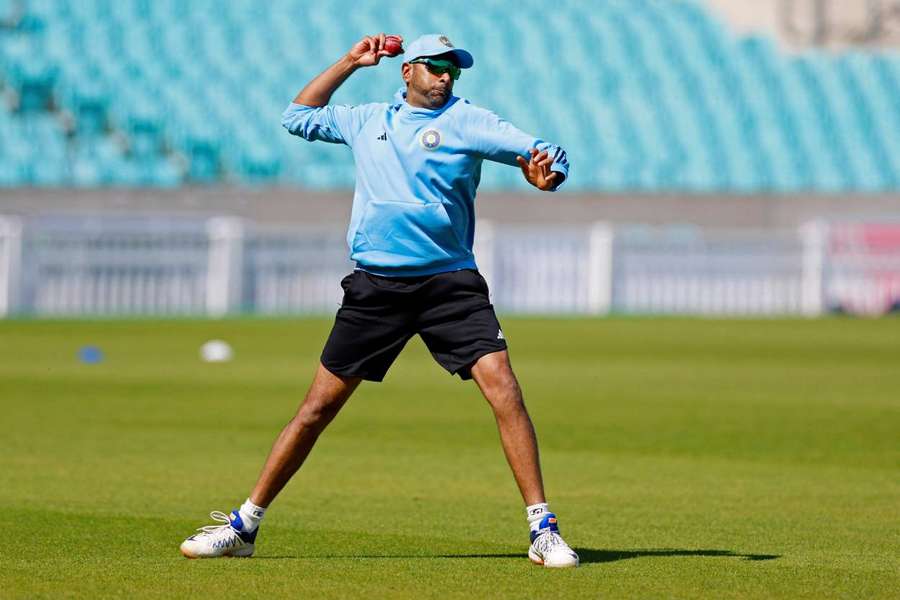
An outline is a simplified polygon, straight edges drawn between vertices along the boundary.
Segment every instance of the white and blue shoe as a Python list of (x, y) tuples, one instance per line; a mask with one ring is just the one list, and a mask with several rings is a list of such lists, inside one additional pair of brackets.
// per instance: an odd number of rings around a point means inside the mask
[(566, 543), (559, 534), (556, 514), (548, 513), (540, 520), (531, 525), (531, 545), (528, 552), (529, 559), (534, 563), (548, 567), (556, 568), (577, 567), (579, 563), (579, 557)]
[(181, 544), (180, 551), (186, 558), (244, 557), (252, 556), (255, 548), (254, 544), (259, 528), (251, 532), (244, 531), (244, 525), (238, 512), (233, 510), (229, 516), (219, 511), (212, 511), (210, 517), (221, 524), (197, 528), (200, 533), (192, 535)]

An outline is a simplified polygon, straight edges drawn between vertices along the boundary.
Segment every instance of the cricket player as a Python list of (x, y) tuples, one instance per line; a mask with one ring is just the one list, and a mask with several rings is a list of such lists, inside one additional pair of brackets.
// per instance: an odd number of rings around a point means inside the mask
[(380, 382), (408, 340), (418, 333), (440, 366), (466, 380), (473, 378), (493, 410), (505, 454), (525, 504), (530, 531), (529, 559), (548, 567), (577, 567), (579, 557), (563, 540), (545, 497), (535, 432), (507, 354), (507, 345), (489, 298), (487, 284), (477, 269), (472, 250), (474, 237), (474, 201), (484, 159), (519, 167), (528, 183), (543, 191), (556, 191), (568, 175), (568, 162), (564, 150), (521, 131), (492, 113), (452, 94), (455, 81), (475, 63), (471, 54), (440, 34), (424, 35), (408, 45), (402, 66), (403, 87), (393, 103), (374, 103), (355, 106), (328, 105), (335, 90), (358, 69), (375, 66), (388, 55), (384, 33), (359, 40), (342, 58), (309, 82), (283, 114), (283, 127), (306, 140), (345, 144), (352, 150), (356, 166), (356, 185), (347, 240), (356, 268), (340, 282), (345, 293), (311, 387), (297, 413), (278, 436), (249, 499), (229, 515), (215, 511), (210, 516), (220, 524), (203, 527), (181, 544), (181, 552), (189, 558), (252, 555), (261, 520), (272, 501), (303, 463), (318, 438), (362, 380)]

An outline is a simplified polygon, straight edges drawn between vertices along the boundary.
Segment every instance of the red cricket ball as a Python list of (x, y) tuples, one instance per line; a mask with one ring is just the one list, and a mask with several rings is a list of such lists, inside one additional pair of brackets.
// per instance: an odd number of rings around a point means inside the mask
[(389, 53), (390, 56), (396, 56), (403, 52), (402, 43), (399, 37), (391, 35), (385, 37), (384, 50)]

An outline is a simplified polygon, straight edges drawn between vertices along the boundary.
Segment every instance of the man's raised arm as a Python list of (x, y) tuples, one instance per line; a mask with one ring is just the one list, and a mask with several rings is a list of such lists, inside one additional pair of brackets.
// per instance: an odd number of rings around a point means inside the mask
[(355, 44), (347, 54), (316, 77), (305, 86), (282, 115), (282, 124), (290, 133), (311, 141), (320, 141), (345, 144), (352, 147), (354, 139), (365, 122), (371, 115), (376, 105), (372, 104), (359, 106), (328, 105), (332, 95), (357, 68), (377, 65), (383, 57), (393, 55), (385, 49), (385, 33), (374, 36), (367, 36)]
[(391, 55), (385, 48), (385, 34), (381, 33), (376, 36), (366, 36), (354, 45), (348, 53), (308, 83), (294, 99), (293, 103), (307, 106), (318, 107), (327, 105), (332, 95), (349, 76), (358, 68), (377, 65), (382, 57)]

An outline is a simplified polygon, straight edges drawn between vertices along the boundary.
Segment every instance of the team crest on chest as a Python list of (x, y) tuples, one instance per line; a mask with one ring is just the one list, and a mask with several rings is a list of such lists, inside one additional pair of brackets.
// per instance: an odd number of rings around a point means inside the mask
[(420, 142), (423, 148), (430, 151), (436, 150), (441, 145), (441, 135), (439, 131), (435, 129), (427, 129), (420, 135)]

